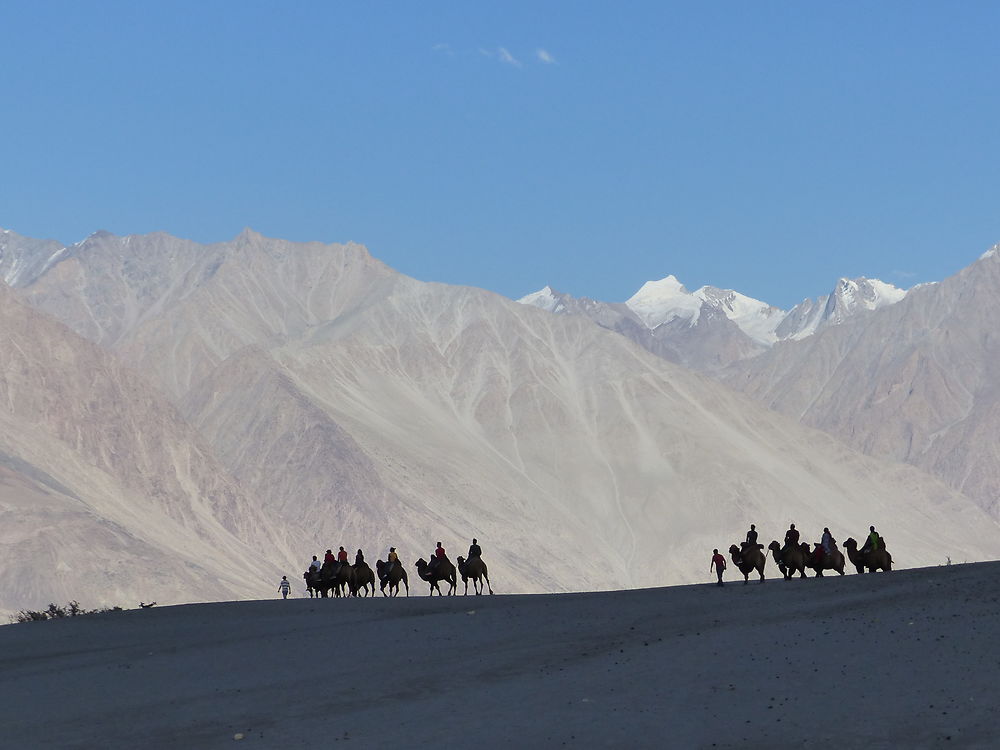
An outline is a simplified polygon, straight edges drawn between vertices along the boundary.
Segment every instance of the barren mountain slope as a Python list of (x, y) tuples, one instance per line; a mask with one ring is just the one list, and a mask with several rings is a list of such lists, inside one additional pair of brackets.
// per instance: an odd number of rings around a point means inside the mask
[(724, 375), (725, 382), (752, 395), (767, 406), (835, 435), (870, 455), (912, 463), (974, 499), (995, 515), (1000, 514), (1000, 442), (996, 439), (1000, 417), (1000, 340), (997, 335), (997, 321), (1000, 316), (1000, 259), (995, 250), (956, 275), (938, 284), (918, 287), (894, 305), (828, 329), (805, 340), (780, 344), (762, 356), (733, 366)]
[(390, 519), (388, 528), (360, 528), (363, 536), (427, 545), (430, 539), (480, 537), (505, 569), (524, 577), (515, 590), (609, 587), (698, 580), (706, 563), (705, 550), (727, 545), (753, 520), (765, 535), (780, 536), (790, 519), (810, 534), (829, 524), (842, 539), (879, 523), (906, 564), (944, 560), (944, 554), (973, 558), (997, 555), (996, 527), (966, 500), (907, 467), (865, 459), (822, 433), (803, 429), (708, 380), (656, 358), (581, 319), (555, 317), (480, 291), (404, 280), (357, 325), (321, 327), (273, 352), (290, 376), (370, 456), (392, 497), (409, 499)]
[(359, 246), (297, 243), (267, 239), (247, 229), (231, 242), (205, 246), (160, 233), (119, 237), (100, 231), (76, 246), (44, 275), (20, 291), (30, 304), (51, 314), (82, 335), (116, 351), (145, 374), (157, 380), (171, 398), (177, 401), (218, 363), (247, 345), (275, 346), (316, 324), (341, 316), (393, 273)]
[(45, 315), (18, 302), (7, 287), (0, 285), (0, 464), (6, 471), (0, 486), (0, 506), (3, 512), (3, 584), (0, 588), (0, 610), (43, 605), (66, 593), (86, 604), (168, 596), (176, 601), (244, 595), (259, 590), (260, 576), (274, 577), (273, 561), (257, 561), (248, 543), (258, 548), (268, 532), (256, 508), (201, 445), (198, 437), (162, 396), (106, 352)]
[[(269, 513), (277, 512), (304, 565), (319, 534), (343, 534), (324, 545), (363, 546), (371, 558), (393, 543), (410, 562), (442, 539), (453, 555), (472, 536), (480, 537), (501, 590), (525, 591), (603, 588), (698, 580), (704, 573), (712, 547), (727, 547), (754, 521), (766, 537), (780, 537), (790, 520), (815, 537), (828, 524), (840, 539), (879, 524), (904, 565), (994, 557), (1000, 552), (996, 525), (966, 500), (911, 468), (864, 458), (827, 436), (797, 425), (714, 382), (658, 358), (583, 318), (555, 316), (479, 290), (421, 283), (392, 272), (357, 246), (296, 245), (247, 233), (214, 248), (222, 262), (193, 286), (169, 278), (170, 267), (129, 249), (143, 238), (106, 239), (119, 267), (136, 266), (130, 278), (156, 277), (152, 287), (186, 292), (154, 295), (156, 304), (105, 306), (87, 296), (82, 308), (103, 314), (142, 308), (131, 323), (104, 317), (100, 330), (116, 330), (121, 353), (165, 387), (223, 462)], [(74, 292), (53, 273), (21, 291), (36, 305)], [(71, 261), (73, 274), (89, 273), (90, 264), (81, 248)], [(147, 299), (130, 283), (113, 287), (122, 299)]]

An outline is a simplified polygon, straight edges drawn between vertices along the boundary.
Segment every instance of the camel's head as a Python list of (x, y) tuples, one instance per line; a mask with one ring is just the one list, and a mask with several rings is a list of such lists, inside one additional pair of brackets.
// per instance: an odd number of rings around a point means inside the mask
[(464, 556), (459, 555), (456, 559), (457, 563), (460, 565), (464, 564), (465, 560)]
[(739, 553), (739, 548), (734, 544), (730, 546), (729, 551), (731, 554), (735, 554)]
[(857, 546), (857, 542), (852, 538), (847, 538), (843, 544), (845, 548), (851, 549), (855, 549)]
[(780, 551), (781, 547), (780, 543), (774, 539), (768, 546), (768, 549), (774, 551)]
[(424, 558), (420, 558), (416, 563), (415, 565), (417, 569), (423, 568), (427, 566), (427, 562)]

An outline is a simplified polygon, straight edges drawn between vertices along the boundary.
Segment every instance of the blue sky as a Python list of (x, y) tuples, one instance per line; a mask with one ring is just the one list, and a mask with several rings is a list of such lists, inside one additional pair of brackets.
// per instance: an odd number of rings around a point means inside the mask
[(480, 286), (514, 298), (547, 285), (578, 295), (621, 302), (647, 280), (674, 274), (692, 289), (704, 284), (730, 287), (783, 307), (829, 291), (838, 277), (867, 275), (905, 286), (948, 276), (1000, 240), (1000, 4), (984, 2), (450, 3), (312, 2), (0, 2), (0, 170), (0, 227), (74, 243), (98, 228), (122, 234), (160, 230), (205, 242), (229, 239), (247, 225), (270, 236), (299, 240), (359, 241), (390, 266), (421, 279)]

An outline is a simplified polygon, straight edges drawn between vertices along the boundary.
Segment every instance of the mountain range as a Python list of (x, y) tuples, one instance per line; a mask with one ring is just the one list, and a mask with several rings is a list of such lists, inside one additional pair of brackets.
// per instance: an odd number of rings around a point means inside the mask
[(994, 247), (953, 277), (904, 291), (878, 280), (840, 279), (829, 296), (804, 301), (787, 313), (732, 291), (704, 287), (690, 294), (672, 277), (646, 284), (625, 304), (608, 304), (544, 291), (519, 300), (560, 314), (580, 314), (629, 338), (662, 357), (705, 372), (804, 424), (822, 429), (868, 455), (917, 466), (973, 499), (995, 517), (1000, 511), (1000, 449), (996, 437), (1000, 414), (996, 388), (990, 375), (998, 365), (994, 329), (1000, 291), (1000, 251)]
[[(813, 335), (766, 344), (744, 334), (761, 356), (719, 356), (714, 378), (652, 353), (590, 315), (560, 315), (474, 288), (419, 282), (389, 269), (357, 244), (292, 243), (245, 231), (231, 241), (207, 246), (161, 234), (118, 237), (101, 231), (72, 246), (23, 238), (8, 230), (0, 234), (0, 268), (9, 287), (0, 298), (0, 404), (8, 405), (0, 423), (0, 509), (5, 517), (0, 609), (9, 610), (73, 596), (86, 605), (148, 599), (183, 601), (268, 595), (282, 572), (296, 581), (311, 556), (331, 547), (364, 548), (370, 562), (393, 544), (410, 564), (441, 539), (454, 557), (473, 535), (479, 538), (499, 591), (563, 591), (701, 581), (713, 547), (728, 547), (754, 521), (764, 536), (780, 538), (790, 519), (810, 535), (829, 525), (841, 539), (877, 523), (907, 566), (996, 557), (1000, 550), (995, 513), (922, 470), (829, 435), (783, 404), (769, 404), (758, 379), (727, 369), (847, 331), (849, 322), (815, 326)], [(717, 336), (742, 327), (715, 303), (726, 298), (703, 289), (698, 318), (677, 316), (650, 328)], [(621, 307), (573, 300), (604, 315), (628, 317)], [(903, 308), (908, 296), (857, 320)], [(739, 319), (742, 300), (732, 296), (731, 313)]]
[(735, 291), (706, 286), (690, 293), (673, 275), (657, 281), (646, 282), (626, 303), (607, 303), (557, 292), (548, 287), (518, 300), (554, 313), (586, 315), (603, 327), (618, 331), (660, 356), (697, 369), (712, 372), (733, 362), (756, 356), (780, 341), (804, 339), (830, 326), (838, 325), (858, 315), (894, 304), (905, 297), (906, 291), (876, 279), (840, 279), (831, 293), (816, 299), (806, 299), (790, 310), (785, 311)]

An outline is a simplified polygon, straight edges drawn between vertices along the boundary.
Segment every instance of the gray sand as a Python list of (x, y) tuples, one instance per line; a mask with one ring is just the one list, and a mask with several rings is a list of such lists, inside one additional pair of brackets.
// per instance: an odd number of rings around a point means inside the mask
[(1000, 738), (997, 704), (1000, 657), (999, 562), (836, 578), (706, 585), (583, 594), (428, 598), (420, 581), (409, 599), (256, 601), (167, 607), (0, 628), (0, 722), (3, 747), (207, 748), (428, 747), (727, 747), (810, 742), (825, 747), (995, 747)]

